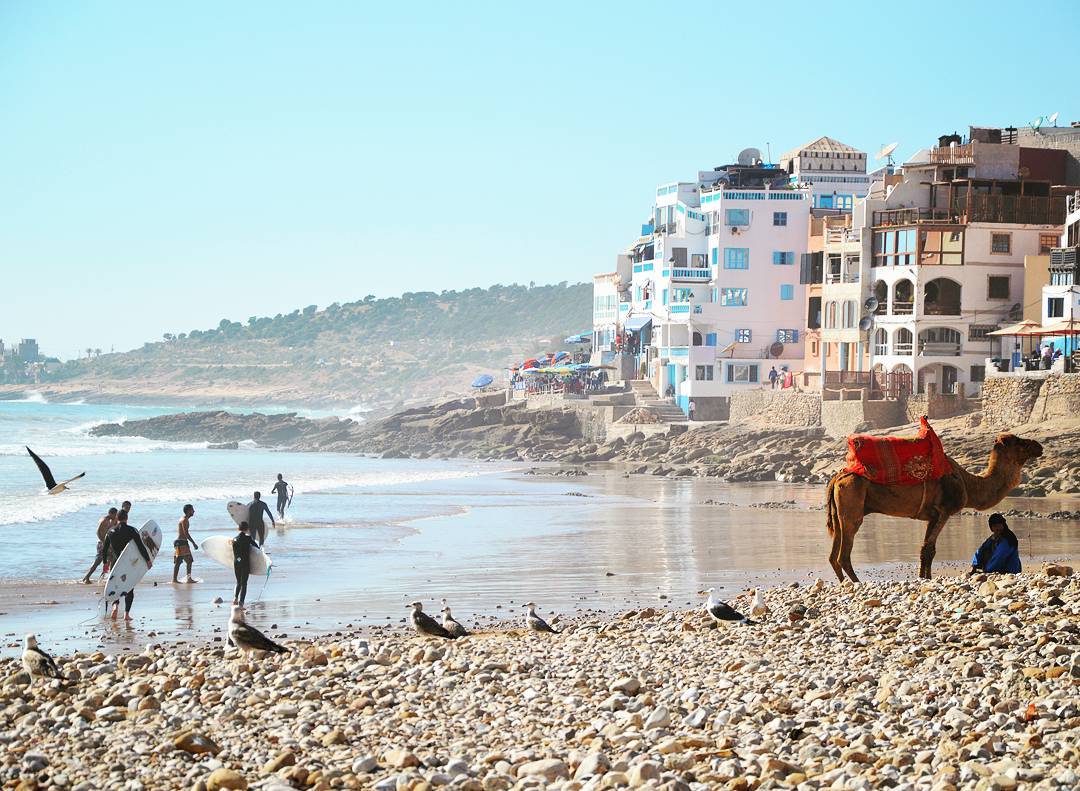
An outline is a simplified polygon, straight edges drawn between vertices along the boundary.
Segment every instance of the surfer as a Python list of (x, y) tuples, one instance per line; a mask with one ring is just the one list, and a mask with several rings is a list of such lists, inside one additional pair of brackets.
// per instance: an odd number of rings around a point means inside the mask
[(288, 493), (289, 485), (283, 480), (283, 476), (280, 472), (277, 476), (277, 480), (273, 487), (272, 492), (277, 494), (277, 504), (276, 508), (279, 518), (284, 519), (285, 509), (288, 503)]
[(195, 582), (191, 574), (193, 558), (189, 544), (198, 549), (198, 545), (191, 536), (189, 530), (189, 520), (195, 513), (192, 504), (186, 504), (183, 508), (183, 515), (178, 524), (178, 536), (174, 543), (174, 560), (173, 583), (178, 583), (177, 575), (182, 562), (186, 563), (187, 573), (185, 583), (191, 583)]
[[(138, 532), (128, 524), (128, 514), (127, 510), (121, 510), (117, 515), (118, 525), (109, 532), (109, 552), (114, 561), (119, 558), (125, 547), (133, 540), (147, 565), (147, 569), (152, 568), (152, 560)], [(125, 604), (125, 619), (130, 621), (130, 611), (134, 597), (134, 589), (124, 594)], [(112, 619), (117, 619), (119, 600), (113, 604)]]
[(252, 548), (259, 549), (260, 545), (249, 536), (249, 526), (247, 522), (241, 522), (238, 526), (239, 534), (233, 538), (232, 543), (234, 559), (234, 570), (236, 581), (234, 592), (233, 605), (243, 606), (246, 596), (248, 579), (250, 575), (250, 557)]
[(254, 500), (248, 504), (248, 523), (252, 538), (256, 540), (260, 545), (264, 542), (266, 533), (265, 526), (263, 519), (264, 514), (270, 518), (272, 525), (276, 526), (276, 522), (272, 513), (264, 501), (261, 500), (261, 494), (258, 490), (253, 493)]
[(104, 564), (102, 574), (106, 573), (108, 569), (108, 564), (106, 560), (106, 540), (109, 532), (117, 523), (118, 508), (111, 507), (108, 512), (99, 522), (97, 529), (97, 535), (96, 556), (94, 562), (82, 580), (84, 584), (90, 584), (92, 575), (100, 563)]

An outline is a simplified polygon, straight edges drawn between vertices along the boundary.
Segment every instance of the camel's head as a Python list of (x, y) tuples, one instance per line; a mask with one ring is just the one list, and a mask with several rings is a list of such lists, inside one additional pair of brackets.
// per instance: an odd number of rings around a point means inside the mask
[(993, 450), (999, 461), (1008, 461), (1020, 466), (1033, 459), (1040, 457), (1043, 451), (1042, 445), (1035, 440), (1025, 439), (1012, 434), (1000, 434), (994, 444)]

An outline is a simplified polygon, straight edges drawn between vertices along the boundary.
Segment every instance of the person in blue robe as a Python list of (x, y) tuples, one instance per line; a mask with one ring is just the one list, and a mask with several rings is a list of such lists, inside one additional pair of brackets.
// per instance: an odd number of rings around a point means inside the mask
[(972, 562), (971, 575), (978, 572), (1015, 574), (1022, 572), (1018, 546), (1018, 539), (1008, 526), (1004, 516), (1000, 513), (994, 513), (989, 517), (988, 524), (992, 535), (984, 541), (973, 557)]

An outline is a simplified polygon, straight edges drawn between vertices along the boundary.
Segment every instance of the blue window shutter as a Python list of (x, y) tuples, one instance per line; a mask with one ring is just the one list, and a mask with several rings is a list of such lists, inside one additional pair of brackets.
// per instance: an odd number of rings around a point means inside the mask
[(793, 343), (797, 343), (799, 334), (798, 330), (796, 329), (797, 330), (792, 330), (792, 341)]
[(712, 265), (717, 265), (718, 261), (718, 248), (712, 248), (711, 253), (711, 261)]
[(705, 346), (717, 346), (716, 341), (717, 337), (716, 333), (708, 333), (706, 335), (706, 339)]
[(664, 305), (668, 304), (668, 289), (663, 289), (662, 292), (662, 302)]

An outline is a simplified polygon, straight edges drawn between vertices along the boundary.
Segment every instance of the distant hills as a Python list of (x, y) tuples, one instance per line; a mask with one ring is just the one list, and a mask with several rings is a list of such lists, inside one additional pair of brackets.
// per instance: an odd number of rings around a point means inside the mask
[(216, 328), (169, 335), (132, 352), (110, 354), (69, 363), (43, 388), (49, 396), (101, 399), (120, 398), (147, 403), (188, 402), (210, 404), (363, 404), (384, 408), (467, 391), (473, 378), (484, 371), (498, 377), (503, 367), (525, 356), (561, 348), (563, 337), (591, 329), (592, 285), (563, 283), (539, 286), (503, 285), (457, 291), (404, 293), (400, 298), (377, 299), (370, 295), (359, 301), (318, 308), (314, 305), (272, 317), (251, 317), (243, 322), (223, 319)]

